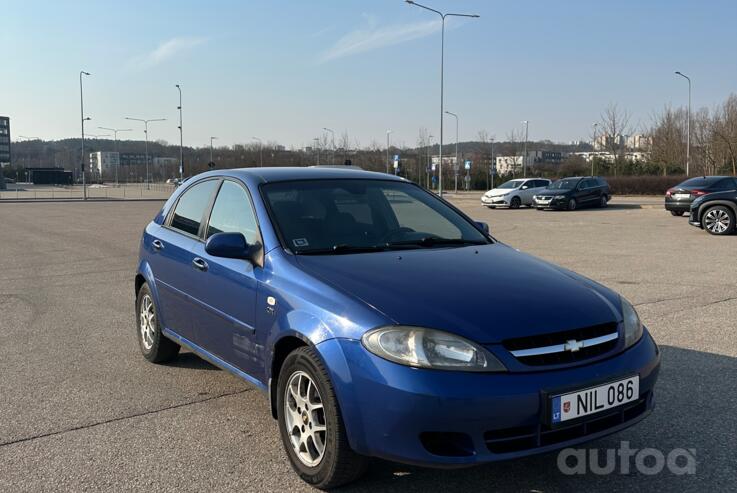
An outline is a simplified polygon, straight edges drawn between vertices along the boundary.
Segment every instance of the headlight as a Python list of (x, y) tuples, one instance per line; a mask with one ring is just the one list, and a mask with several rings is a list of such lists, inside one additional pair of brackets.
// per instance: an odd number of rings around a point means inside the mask
[(556, 199), (564, 199), (567, 197), (564, 195), (557, 195), (553, 198)]
[(372, 353), (384, 359), (411, 367), (466, 371), (485, 372), (506, 371), (505, 367), (490, 352), (470, 341), (458, 336), (437, 330), (406, 326), (389, 326), (371, 330), (363, 335), (362, 342), (366, 349)]
[(635, 344), (643, 336), (643, 326), (635, 309), (627, 300), (620, 296), (622, 310), (625, 335), (625, 348), (629, 347)]

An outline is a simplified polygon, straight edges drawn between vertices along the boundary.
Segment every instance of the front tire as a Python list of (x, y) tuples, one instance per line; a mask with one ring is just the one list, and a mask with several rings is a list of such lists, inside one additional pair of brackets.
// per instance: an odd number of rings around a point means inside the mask
[(567, 206), (567, 210), (572, 211), (574, 211), (577, 207), (577, 203), (575, 199), (572, 198), (568, 201)]
[(713, 235), (729, 235), (735, 230), (735, 216), (731, 209), (725, 206), (716, 206), (710, 208), (705, 211), (703, 216), (702, 221), (707, 232)]
[(282, 441), (293, 468), (304, 481), (318, 489), (330, 489), (352, 482), (364, 473), (368, 464), (368, 458), (355, 453), (350, 447), (340, 409), (326, 369), (312, 348), (301, 347), (289, 354), (285, 360), (279, 375), (277, 390), (277, 408), (279, 429)]
[(175, 359), (181, 347), (169, 339), (163, 336), (158, 318), (158, 311), (153, 296), (147, 283), (144, 283), (139, 290), (136, 298), (137, 330), (138, 340), (141, 351), (144, 357), (148, 360), (154, 363), (163, 363)]
[(510, 208), (513, 209), (518, 209), (521, 205), (521, 199), (518, 197), (513, 197), (511, 200), (510, 204)]

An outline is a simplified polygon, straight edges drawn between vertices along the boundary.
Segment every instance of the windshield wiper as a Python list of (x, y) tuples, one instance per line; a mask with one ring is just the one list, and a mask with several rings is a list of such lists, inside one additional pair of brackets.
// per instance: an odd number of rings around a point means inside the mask
[(434, 236), (428, 236), (418, 239), (394, 242), (388, 243), (389, 246), (418, 245), (416, 246), (427, 247), (446, 245), (481, 245), (488, 244), (488, 242), (481, 240), (470, 240), (459, 238), (445, 238)]
[(375, 252), (400, 249), (417, 248), (417, 246), (412, 244), (402, 245), (385, 244), (373, 245), (363, 245), (337, 244), (327, 248), (319, 248), (296, 251), (297, 254), (307, 255), (334, 254), (343, 254), (360, 253)]

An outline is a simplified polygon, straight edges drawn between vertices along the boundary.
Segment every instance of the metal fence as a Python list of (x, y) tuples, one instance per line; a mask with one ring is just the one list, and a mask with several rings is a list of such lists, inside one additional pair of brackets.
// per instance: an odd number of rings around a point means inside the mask
[[(158, 199), (166, 200), (176, 188), (174, 184), (156, 183), (150, 184), (122, 184), (118, 186), (112, 185), (87, 185), (87, 198), (93, 200), (103, 199), (114, 200)], [(82, 185), (62, 186), (35, 185), (21, 183), (19, 184), (8, 184), (8, 189), (0, 191), (0, 201), (7, 200), (82, 200), (84, 196)]]

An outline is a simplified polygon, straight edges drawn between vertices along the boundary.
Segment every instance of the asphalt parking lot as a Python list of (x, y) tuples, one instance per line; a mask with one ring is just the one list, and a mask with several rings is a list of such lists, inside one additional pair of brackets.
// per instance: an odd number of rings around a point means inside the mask
[[(133, 279), (141, 230), (160, 207), (161, 202), (0, 203), (0, 491), (97, 491), (144, 490), (167, 491), (308, 491), (290, 468), (264, 397), (253, 387), (187, 353), (168, 366), (151, 365), (141, 357), (134, 334)], [(550, 212), (530, 210), (489, 210), (479, 205), (478, 196), (465, 195), (454, 201), (474, 218), (488, 222), (495, 238), (590, 277), (628, 296), (662, 348), (663, 361), (654, 414), (634, 428), (587, 445), (591, 449), (614, 449), (627, 440), (632, 448), (655, 448), (666, 454), (674, 448), (696, 449), (696, 474), (676, 476), (667, 470), (653, 476), (640, 473), (568, 476), (558, 471), (555, 454), (461, 470), (437, 471), (375, 460), (364, 480), (343, 491), (659, 491), (718, 491), (737, 482), (737, 394), (734, 390), (737, 377), (737, 236), (717, 238), (687, 225), (686, 218), (675, 218), (661, 210), (615, 200), (608, 209)]]

